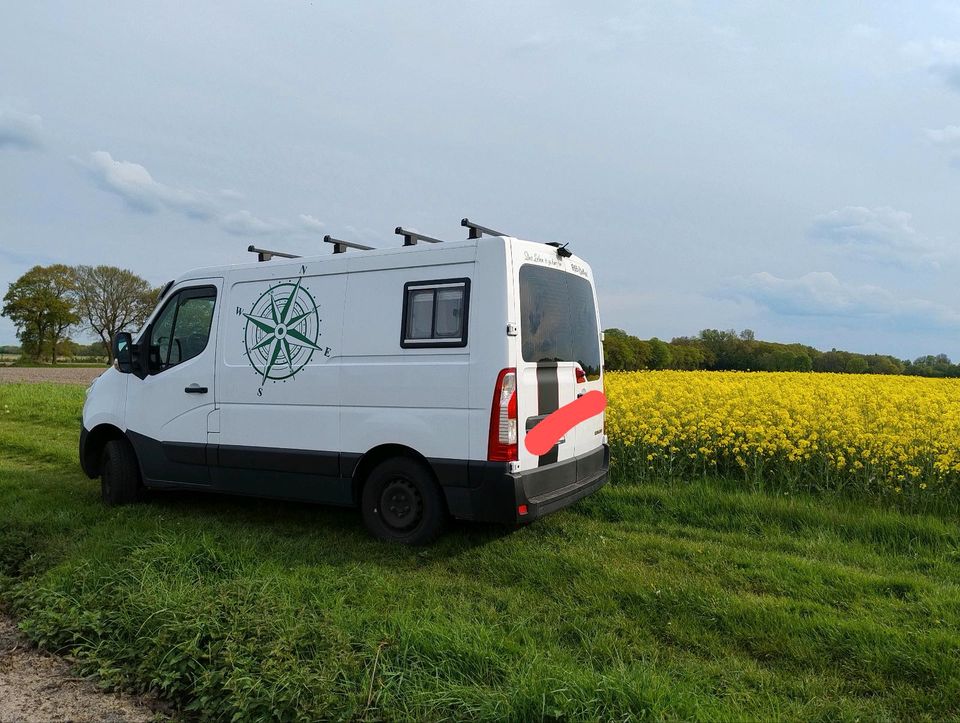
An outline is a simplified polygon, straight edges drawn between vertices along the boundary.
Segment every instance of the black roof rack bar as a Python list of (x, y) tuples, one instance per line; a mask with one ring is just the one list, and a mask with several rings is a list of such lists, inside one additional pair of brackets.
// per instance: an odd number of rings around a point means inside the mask
[(469, 229), (470, 229), (468, 238), (473, 239), (479, 238), (484, 234), (491, 236), (508, 236), (509, 234), (502, 233), (474, 223), (467, 218), (463, 218), (460, 225)]
[(359, 250), (374, 250), (374, 247), (364, 245), (334, 238), (329, 235), (325, 235), (323, 241), (334, 245), (333, 254), (346, 253), (347, 248), (351, 248)]
[(258, 253), (258, 261), (262, 262), (269, 261), (275, 256), (285, 258), (300, 258), (300, 256), (284, 252), (262, 249), (258, 248), (253, 245), (248, 246), (248, 252)]
[(442, 240), (423, 235), (417, 232), (405, 229), (398, 225), (395, 230), (395, 234), (403, 236), (404, 240), (404, 246), (411, 246), (416, 245), (418, 241), (422, 241), (430, 243), (443, 243)]

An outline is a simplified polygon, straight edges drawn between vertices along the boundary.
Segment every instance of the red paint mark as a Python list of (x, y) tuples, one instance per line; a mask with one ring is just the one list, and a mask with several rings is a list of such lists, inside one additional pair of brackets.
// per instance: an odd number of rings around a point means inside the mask
[(564, 434), (578, 424), (604, 411), (606, 404), (606, 399), (603, 392), (594, 390), (587, 393), (572, 402), (561, 407), (540, 422), (526, 434), (525, 441), (526, 448), (530, 453), (538, 456), (546, 453), (555, 445)]

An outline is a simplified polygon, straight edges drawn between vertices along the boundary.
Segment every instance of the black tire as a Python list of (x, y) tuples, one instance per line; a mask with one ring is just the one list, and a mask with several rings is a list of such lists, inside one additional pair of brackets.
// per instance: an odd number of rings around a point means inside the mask
[(107, 506), (112, 506), (136, 503), (143, 498), (144, 489), (142, 484), (138, 462), (133, 448), (126, 439), (115, 439), (107, 442), (104, 448), (101, 464), (101, 492), (103, 501)]
[(384, 461), (374, 468), (368, 476), (362, 490), (361, 509), (364, 521), (369, 531), (381, 540), (410, 545), (425, 545), (435, 540), (442, 530), (447, 516), (445, 500), (431, 472), (421, 464), (409, 458), (398, 457)]

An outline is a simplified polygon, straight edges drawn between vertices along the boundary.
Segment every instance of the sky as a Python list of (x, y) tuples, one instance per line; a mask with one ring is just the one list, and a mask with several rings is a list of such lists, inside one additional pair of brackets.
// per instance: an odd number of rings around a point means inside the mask
[[(463, 239), (462, 216), (529, 240), (566, 242), (594, 268), (603, 328), (618, 327), (643, 338), (694, 335), (702, 328), (753, 329), (757, 338), (908, 358), (940, 353), (960, 357), (960, 3), (413, 2), (51, 2), (7, 3), (0, 29), (0, 292), (33, 264), (108, 264), (129, 268), (158, 286), (193, 267), (250, 261), (249, 243), (301, 254), (328, 253), (324, 233), (375, 246), (398, 246), (397, 224), (445, 239)], [(16, 343), (12, 323), (0, 317), (0, 344)]]

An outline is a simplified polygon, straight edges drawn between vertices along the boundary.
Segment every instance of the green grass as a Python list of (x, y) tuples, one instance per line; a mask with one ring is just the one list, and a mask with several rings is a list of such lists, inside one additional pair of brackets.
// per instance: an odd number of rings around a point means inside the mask
[(56, 385), (0, 385), (0, 592), (30, 636), (49, 649), (67, 652), (106, 683), (153, 691), (208, 718), (509, 719), (620, 719), (648, 717), (694, 719), (940, 719), (960, 716), (960, 538), (955, 511), (921, 514), (835, 497), (777, 495), (731, 489), (719, 481), (635, 484), (622, 478), (576, 506), (516, 532), (488, 526), (456, 525), (433, 548), (395, 548), (368, 539), (355, 512), (303, 505), (189, 494), (157, 496), (150, 504), (113, 510), (100, 506), (98, 485), (78, 472), (76, 446), (82, 388)]

